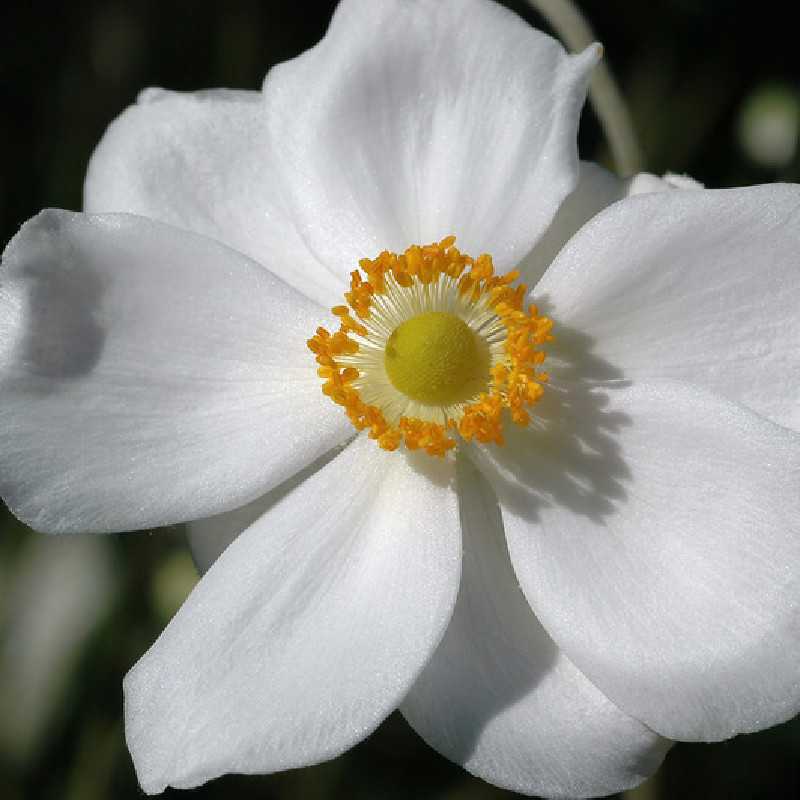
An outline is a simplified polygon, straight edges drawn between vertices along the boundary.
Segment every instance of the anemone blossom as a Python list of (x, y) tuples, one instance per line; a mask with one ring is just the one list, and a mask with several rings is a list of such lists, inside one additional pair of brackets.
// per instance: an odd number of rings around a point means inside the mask
[(432, 747), (488, 782), (551, 797), (602, 795), (634, 785), (657, 768), (671, 740), (717, 740), (784, 721), (800, 709), (800, 598), (798, 348), (798, 187), (777, 185), (725, 191), (688, 190), (642, 175), (631, 186), (577, 159), (576, 126), (597, 47), (575, 56), (489, 0), (343, 0), (321, 44), (268, 73), (262, 91), (146, 92), (112, 124), (90, 161), (83, 214), (47, 210), (24, 225), (5, 252), (0, 280), (0, 492), (16, 515), (43, 532), (121, 531), (189, 520), (197, 556), (209, 569), (165, 631), (124, 680), (127, 741), (144, 791), (196, 786), (225, 772), (262, 773), (328, 760), (364, 738), (396, 707)]

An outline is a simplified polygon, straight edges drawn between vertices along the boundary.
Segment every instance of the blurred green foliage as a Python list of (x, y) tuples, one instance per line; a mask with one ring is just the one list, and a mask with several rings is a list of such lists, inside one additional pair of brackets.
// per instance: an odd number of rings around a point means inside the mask
[[(0, 796), (6, 800), (93, 800), (141, 797), (124, 744), (121, 687), (125, 672), (154, 640), (195, 580), (180, 529), (113, 537), (74, 537), (81, 558), (64, 555), (62, 542), (28, 532), (2, 508), (0, 522)], [(5, 243), (23, 221), (45, 206), (80, 209), (84, 166), (107, 124), (148, 84), (187, 90), (216, 86), (258, 88), (267, 68), (313, 45), (323, 34), (334, 3), (303, 4), (293, 0), (235, 0), (226, 4), (186, 0), (96, 1), (83, 3), (7, 4), (0, 14), (0, 229)], [(613, 0), (585, 0), (583, 4), (628, 99), (651, 172), (685, 172), (713, 187), (800, 178), (797, 144), (800, 72), (795, 33), (785, 4), (767, 1), (749, 7), (732, 0), (658, 0), (648, 3)], [(474, 779), (429, 750), (395, 714), (368, 741), (328, 764), (273, 776), (221, 778), (191, 795), (206, 798), (443, 798), (457, 800), (514, 797)], [(658, 776), (630, 795), (644, 800), (697, 797), (722, 800), (800, 797), (800, 725), (796, 722), (719, 745), (676, 745)], [(579, 141), (583, 157), (608, 162), (602, 135), (591, 113), (586, 113)], [(535, 23), (537, 19), (521, 0), (506, 3)]]

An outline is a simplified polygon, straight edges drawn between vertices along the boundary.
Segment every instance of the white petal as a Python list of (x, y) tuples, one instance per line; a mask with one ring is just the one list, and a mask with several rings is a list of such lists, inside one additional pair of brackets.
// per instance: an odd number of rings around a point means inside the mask
[(245, 505), (223, 513), (189, 522), (186, 526), (186, 533), (193, 560), (199, 573), (203, 575), (231, 543), (289, 491), (293, 491), (306, 477), (308, 467), (275, 488)]
[(144, 791), (155, 794), (169, 785), (184, 788), (198, 785), (225, 772), (269, 772), (318, 762), (335, 756), (369, 734), (399, 703), (440, 639), (455, 603), (460, 567), (460, 536), (456, 501), (447, 464), (386, 453), (362, 435), (338, 457), (265, 514), (220, 556), (150, 651), (138, 663), (125, 679), (127, 741)]
[[(530, 286), (535, 286), (557, 254), (568, 241), (588, 220), (613, 203), (625, 197), (628, 191), (629, 181), (624, 181), (595, 163), (582, 161), (580, 165), (578, 184), (570, 195), (564, 200), (551, 224), (529, 254), (518, 266), (521, 273), (520, 280)], [(592, 268), (587, 263), (586, 268)]]
[(219, 512), (252, 500), (345, 439), (352, 429), (342, 412), (323, 396), (305, 340), (315, 330), (320, 309), (250, 260), (208, 239), (132, 215), (86, 215), (50, 210), (28, 222), (4, 253), (0, 285), (0, 493), (17, 516), (35, 528), (51, 531), (109, 531), (154, 526)]
[(582, 672), (622, 709), (671, 739), (715, 740), (777, 724), (800, 711), (800, 492), (800, 436), (717, 396), (679, 384), (659, 383), (600, 391), (565, 385), (561, 408), (551, 407), (551, 422), (510, 439), (507, 448), (481, 453), (500, 500), (511, 558), (525, 594), (548, 632)]
[(574, 188), (577, 178), (576, 128), (590, 70), (600, 55), (596, 45), (577, 57), (568, 56), (559, 44), (498, 5), (482, 0), (344, 0), (338, 7), (325, 39), (301, 57), (272, 69), (264, 84), (270, 126), (289, 204), (310, 247), (321, 260), (347, 275), (359, 258), (456, 234), (460, 248), (475, 255), (488, 250), (501, 268), (519, 262), (548, 225), (562, 199)]
[(656, 770), (670, 744), (618, 709), (573, 666), (540, 626), (519, 588), (507, 554), (500, 514), (494, 494), (469, 464), (462, 463), (458, 476), (464, 552), (462, 580), (454, 614), (443, 640), (400, 708), (410, 723), (432, 747), (486, 781), (518, 792), (552, 797), (583, 797), (605, 795), (632, 787)]
[(149, 89), (109, 127), (90, 160), (84, 191), (84, 208), (88, 213), (127, 212), (142, 215), (214, 238), (264, 264), (291, 285), (327, 306), (336, 303), (342, 290), (339, 282), (308, 252), (279, 196), (275, 178), (276, 158), (268, 139), (265, 109), (260, 92), (229, 91), (223, 90), (183, 93)]
[(614, 205), (583, 228), (561, 253), (536, 289), (557, 322), (580, 331), (593, 340), (593, 354), (615, 366), (626, 379), (675, 379), (695, 383), (748, 406), (782, 424), (800, 429), (800, 265), (797, 255), (800, 245), (800, 186), (776, 185), (717, 191), (676, 191), (642, 196)]
[[(521, 273), (521, 280), (529, 286), (535, 286), (559, 252), (583, 225), (614, 202), (636, 194), (681, 190), (703, 189), (703, 185), (687, 176), (668, 173), (661, 177), (648, 173), (641, 173), (623, 180), (595, 163), (581, 161), (578, 185), (562, 204), (549, 228), (518, 267)], [(587, 259), (582, 268), (589, 270), (593, 268), (592, 260)]]
[(199, 572), (203, 575), (223, 552), (238, 536), (271, 508), (332, 459), (339, 451), (333, 450), (320, 458), (291, 477), (286, 481), (248, 504), (220, 514), (191, 521), (186, 526), (186, 532), (193, 559)]
[(680, 175), (672, 173), (666, 173), (662, 178), (651, 173), (644, 172), (636, 175), (626, 181), (628, 196), (648, 193), (679, 190), (696, 190), (705, 188), (702, 184), (687, 175)]

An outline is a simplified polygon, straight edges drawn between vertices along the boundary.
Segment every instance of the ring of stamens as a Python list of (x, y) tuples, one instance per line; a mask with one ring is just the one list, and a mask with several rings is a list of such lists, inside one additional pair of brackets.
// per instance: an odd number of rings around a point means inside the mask
[[(400, 255), (385, 250), (375, 259), (361, 259), (358, 270), (351, 273), (350, 291), (345, 293), (346, 304), (332, 308), (340, 327), (334, 334), (320, 326), (307, 345), (315, 355), (324, 394), (344, 408), (355, 429), (364, 430), (385, 450), (395, 450), (402, 442), (410, 450), (422, 449), (434, 456), (443, 456), (456, 445), (455, 434), (466, 440), (502, 445), (504, 411), (516, 425), (525, 426), (531, 421), (529, 408), (541, 399), (548, 376), (539, 369), (546, 356), (540, 346), (552, 340), (552, 320), (539, 314), (535, 305), (524, 309), (525, 285), (510, 286), (520, 276), (517, 271), (495, 276), (491, 257), (485, 254), (474, 259), (455, 248), (453, 236), (426, 246), (413, 245)], [(402, 391), (404, 380), (386, 359), (402, 326), (409, 324), (418, 332), (441, 323), (449, 331), (458, 329), (452, 321), (428, 319), (437, 315), (459, 319), (474, 336), (476, 368), (456, 367), (464, 373), (463, 387), (448, 387), (443, 395), (436, 390), (411, 392), (417, 399)]]

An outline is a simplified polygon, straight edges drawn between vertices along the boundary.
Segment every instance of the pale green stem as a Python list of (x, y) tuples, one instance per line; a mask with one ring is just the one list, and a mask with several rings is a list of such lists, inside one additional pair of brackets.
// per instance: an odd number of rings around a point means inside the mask
[[(618, 172), (623, 176), (631, 176), (643, 169), (643, 159), (630, 114), (617, 84), (605, 62), (601, 61), (595, 69), (590, 86), (589, 94), (591, 102), (602, 125)], [(544, 17), (570, 51), (579, 52), (596, 40), (589, 23), (570, 0), (527, 0), (530, 6)]]

